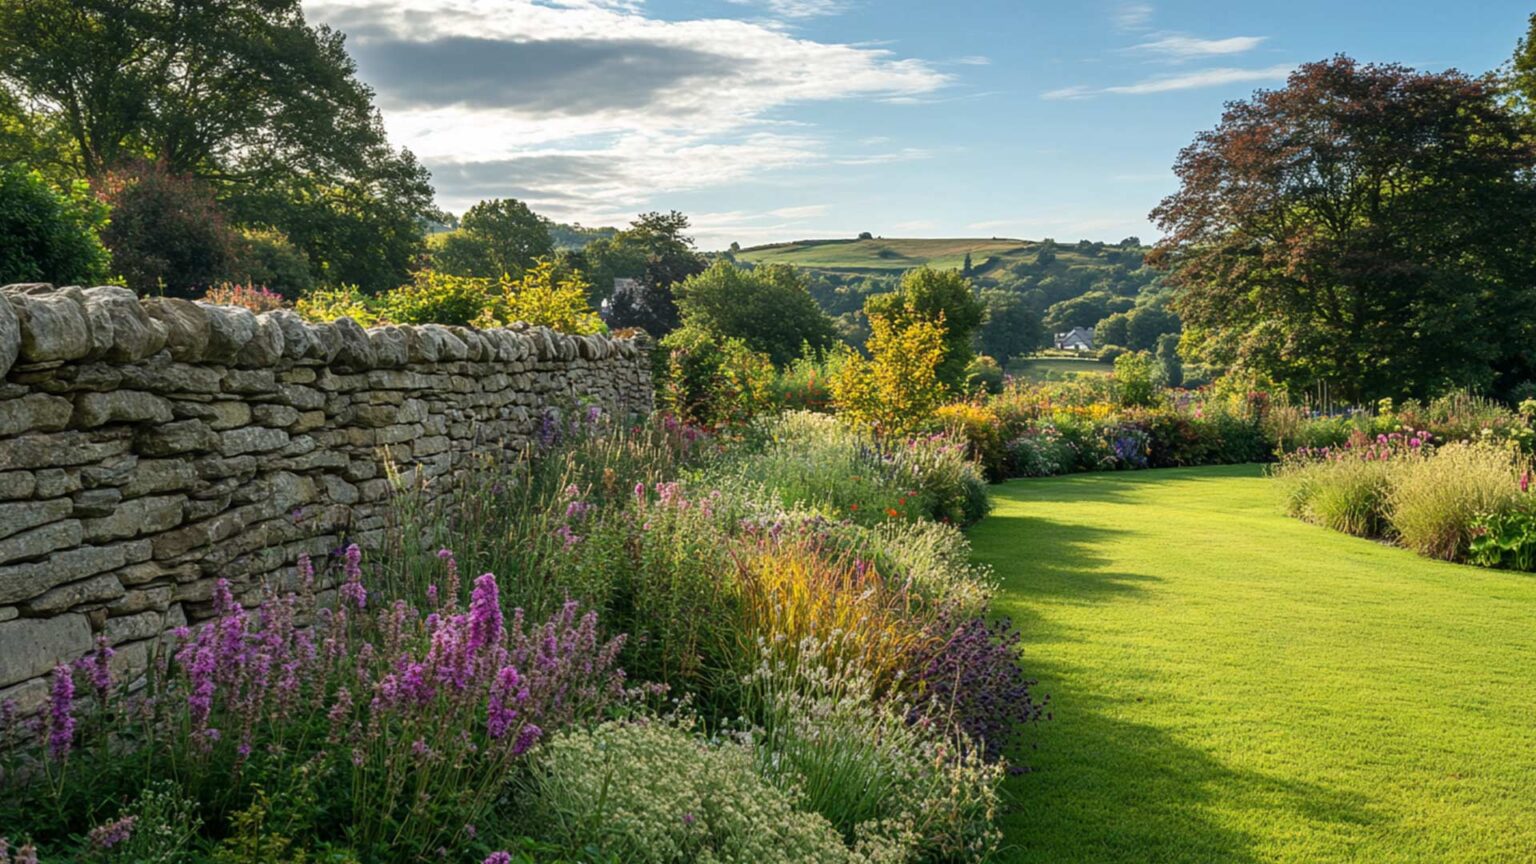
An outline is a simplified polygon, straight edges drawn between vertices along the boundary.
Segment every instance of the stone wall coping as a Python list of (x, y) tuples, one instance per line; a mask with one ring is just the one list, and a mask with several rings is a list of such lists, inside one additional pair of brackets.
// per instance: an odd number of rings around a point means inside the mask
[(343, 371), (402, 368), (411, 363), (446, 361), (518, 361), (529, 357), (543, 361), (583, 359), (633, 358), (652, 347), (651, 338), (641, 330), (625, 335), (575, 335), (524, 324), (489, 329), (431, 324), (364, 327), (346, 316), (327, 324), (307, 321), (290, 309), (256, 313), (244, 308), (168, 297), (139, 297), (124, 287), (106, 285), (87, 288), (20, 282), (0, 289), (0, 365), (1, 378), (15, 365), (99, 359), (128, 364), (167, 350), (174, 361), (258, 368), (286, 363), (334, 367)]

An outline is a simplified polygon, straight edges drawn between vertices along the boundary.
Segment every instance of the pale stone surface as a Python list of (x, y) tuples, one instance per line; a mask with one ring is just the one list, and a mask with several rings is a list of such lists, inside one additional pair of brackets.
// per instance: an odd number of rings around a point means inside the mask
[(21, 345), (21, 331), (17, 316), (10, 303), (4, 295), (0, 295), (0, 379), (4, 378), (18, 358)]
[[(538, 328), (487, 331), (445, 326), (362, 328), (349, 320), (314, 325), (285, 310), (260, 315), (174, 299), (140, 299), (112, 285), (88, 289), (27, 285), (0, 288), (0, 655), (0, 692), (35, 693), (55, 661), (71, 661), (89, 649), (93, 631), (120, 644), (114, 664), (137, 677), (163, 629), (208, 618), (214, 580), (228, 578), (242, 602), (259, 600), (264, 582), (292, 587), (294, 561), (301, 552), (323, 559), (347, 541), (373, 546), (383, 541), (389, 499), (397, 488), (385, 461), (397, 462), (400, 482), (411, 485), (430, 480), (429, 496), (453, 487), (443, 478), (483, 457), (514, 457), (527, 449), (546, 407), (577, 397), (624, 413), (651, 409), (648, 344), (593, 337), (573, 340)], [(7, 359), (7, 312), (16, 319), (15, 358)]]
[(186, 498), (182, 494), (131, 499), (123, 502), (109, 517), (84, 520), (85, 539), (92, 542), (122, 538), (127, 538), (168, 530), (179, 523)]
[(40, 596), (26, 602), (22, 607), (33, 616), (52, 614), (79, 607), (102, 603), (122, 597), (125, 593), (123, 586), (117, 579), (109, 575), (101, 575), (54, 588)]
[(77, 289), (73, 293), (63, 292), (48, 295), (30, 294), (12, 294), (8, 296), (9, 304), (20, 326), (20, 360), (30, 363), (84, 358), (91, 351), (92, 343), (89, 321)]
[(0, 564), (43, 556), (58, 550), (78, 545), (83, 538), (82, 523), (78, 520), (65, 520), (19, 533), (0, 541)]
[(48, 618), (20, 618), (0, 624), (0, 687), (11, 685), (48, 672), (59, 662), (83, 655), (92, 645), (91, 630), (84, 614), (66, 614)]

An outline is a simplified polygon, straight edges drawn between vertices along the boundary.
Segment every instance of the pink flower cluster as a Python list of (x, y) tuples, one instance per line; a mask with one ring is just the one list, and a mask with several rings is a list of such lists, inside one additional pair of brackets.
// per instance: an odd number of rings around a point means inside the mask
[(1422, 430), (1403, 432), (1381, 433), (1373, 438), (1357, 430), (1344, 444), (1337, 447), (1308, 447), (1296, 449), (1291, 455), (1297, 458), (1318, 461), (1341, 461), (1350, 460), (1373, 461), (1387, 461), (1397, 458), (1425, 455), (1432, 450), (1436, 442), (1433, 434)]

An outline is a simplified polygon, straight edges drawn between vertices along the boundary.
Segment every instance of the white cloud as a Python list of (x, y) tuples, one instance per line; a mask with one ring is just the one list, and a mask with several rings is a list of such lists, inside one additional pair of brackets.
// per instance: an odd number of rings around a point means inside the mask
[(1136, 2), (1128, 2), (1120, 5), (1115, 11), (1112, 18), (1116, 27), (1122, 30), (1141, 30), (1147, 27), (1154, 13), (1154, 8), (1150, 3)]
[(1181, 34), (1171, 34), (1133, 46), (1132, 50), (1141, 51), (1171, 59), (1180, 60), (1236, 54), (1252, 50), (1265, 41), (1266, 37), (1241, 36), (1218, 39), (1202, 39)]
[(960, 65), (983, 66), (990, 65), (992, 61), (989, 57), (982, 55), (970, 55), (957, 58), (952, 62)]
[(846, 10), (849, 4), (846, 0), (729, 0), (736, 5), (759, 5), (765, 7), (771, 14), (785, 18), (810, 18), (838, 14)]
[[(923, 60), (897, 57), (889, 48), (828, 43), (798, 37), (771, 23), (721, 19), (669, 21), (645, 17), (637, 0), (306, 0), (306, 14), (346, 32), (362, 78), (376, 88), (391, 139), (415, 152), (433, 172), (441, 205), (457, 211), (482, 198), (516, 193), (554, 217), (598, 225), (603, 214), (632, 213), (659, 194), (733, 183), (778, 168), (836, 161), (841, 147), (777, 116), (787, 106), (816, 101), (914, 97), (940, 90), (952, 79)], [(782, 9), (827, 5), (819, 0), (773, 0)]]
[(1277, 81), (1284, 80), (1293, 69), (1292, 65), (1282, 64), (1263, 68), (1213, 68), (1182, 75), (1158, 76), (1130, 84), (1101, 87), (1078, 85), (1052, 90), (1041, 95), (1048, 100), (1062, 100), (1083, 99), (1103, 95), (1145, 95), (1225, 85), (1235, 83)]

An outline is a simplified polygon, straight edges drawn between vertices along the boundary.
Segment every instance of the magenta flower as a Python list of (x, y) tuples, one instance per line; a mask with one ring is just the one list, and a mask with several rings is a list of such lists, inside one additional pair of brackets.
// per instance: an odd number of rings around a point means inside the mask
[(483, 864), (512, 864), (512, 859), (510, 853), (503, 851), (494, 852), (484, 860)]
[(49, 713), (50, 726), (49, 745), (50, 752), (55, 759), (62, 760), (67, 757), (72, 749), (76, 722), (73, 713), (74, 684), (71, 670), (67, 664), (60, 663), (53, 669)]
[(486, 646), (500, 643), (502, 636), (503, 618), (500, 606), (497, 582), (493, 574), (485, 573), (477, 579), (471, 596), (470, 617), (470, 636), (468, 642), (469, 654), (476, 655)]

